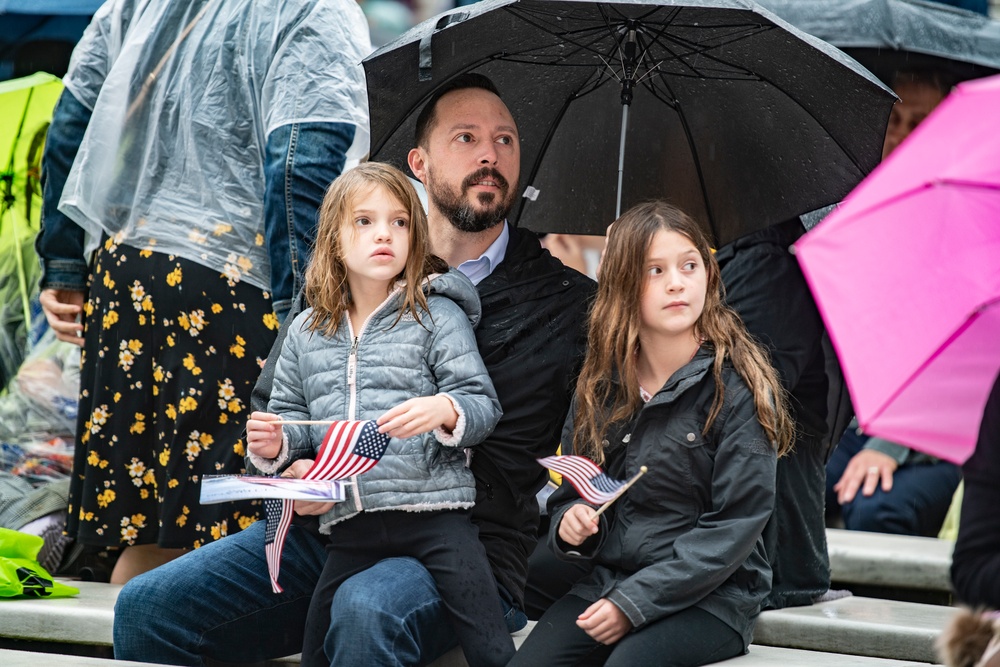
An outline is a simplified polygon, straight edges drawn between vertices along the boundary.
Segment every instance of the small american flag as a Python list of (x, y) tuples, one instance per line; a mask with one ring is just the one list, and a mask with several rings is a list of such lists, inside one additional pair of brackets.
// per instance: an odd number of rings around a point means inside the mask
[[(313, 465), (302, 478), (312, 480), (338, 480), (363, 473), (375, 466), (384, 454), (390, 439), (387, 435), (380, 433), (376, 421), (334, 421), (328, 429)], [(264, 503), (266, 524), (265, 541), (265, 550), (272, 589), (276, 594), (284, 590), (278, 583), (281, 556), (284, 543), (293, 516), (293, 500), (266, 499)]]
[(586, 457), (571, 455), (545, 457), (537, 460), (541, 465), (560, 474), (569, 481), (583, 499), (592, 504), (601, 505), (616, 498), (626, 483), (612, 478), (605, 474), (602, 469)]

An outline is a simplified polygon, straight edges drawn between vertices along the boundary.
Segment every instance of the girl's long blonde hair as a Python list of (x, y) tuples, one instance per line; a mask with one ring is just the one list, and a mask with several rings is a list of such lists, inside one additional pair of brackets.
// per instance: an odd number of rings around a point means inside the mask
[(604, 462), (603, 440), (610, 424), (627, 420), (642, 407), (636, 366), (641, 322), (640, 302), (647, 280), (646, 266), (648, 250), (656, 233), (662, 230), (677, 232), (690, 240), (701, 256), (707, 271), (707, 286), (704, 308), (695, 325), (695, 334), (714, 348), (715, 396), (703, 430), (706, 435), (722, 409), (724, 397), (723, 369), (727, 356), (753, 394), (758, 419), (780, 456), (790, 450), (795, 427), (788, 411), (786, 396), (766, 350), (751, 337), (738, 315), (723, 303), (724, 295), (719, 268), (706, 237), (696, 222), (679, 209), (663, 201), (654, 201), (637, 205), (622, 215), (611, 228), (600, 272), (597, 295), (590, 313), (587, 354), (576, 387), (576, 417), (573, 441), (575, 451), (589, 457), (599, 464)]
[(420, 323), (419, 309), (428, 310), (422, 284), (427, 275), (448, 271), (447, 264), (428, 250), (429, 236), (427, 218), (415, 189), (403, 173), (390, 165), (368, 161), (339, 176), (328, 188), (321, 205), (314, 252), (305, 274), (305, 298), (313, 310), (307, 324), (310, 331), (321, 330), (327, 337), (335, 334), (352, 302), (344, 259), (343, 235), (353, 233), (353, 210), (358, 201), (377, 188), (382, 188), (390, 197), (399, 202), (409, 215), (407, 260), (403, 269), (392, 281), (405, 280), (405, 294), (396, 321), (406, 312), (411, 312)]

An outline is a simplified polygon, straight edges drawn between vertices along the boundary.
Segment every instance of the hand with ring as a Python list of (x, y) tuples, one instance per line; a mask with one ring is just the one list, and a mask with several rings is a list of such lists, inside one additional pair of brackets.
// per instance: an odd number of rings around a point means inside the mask
[(850, 460), (841, 478), (833, 487), (837, 494), (838, 504), (843, 505), (849, 503), (854, 499), (859, 489), (865, 497), (871, 496), (880, 485), (883, 492), (891, 491), (893, 483), (893, 475), (898, 466), (896, 460), (881, 452), (870, 449), (863, 449)]

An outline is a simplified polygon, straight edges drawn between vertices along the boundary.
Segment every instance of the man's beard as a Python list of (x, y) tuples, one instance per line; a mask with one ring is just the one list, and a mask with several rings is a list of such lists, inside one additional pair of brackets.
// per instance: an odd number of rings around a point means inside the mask
[[(505, 220), (513, 203), (513, 193), (507, 180), (495, 168), (485, 167), (478, 170), (464, 179), (457, 193), (446, 184), (437, 182), (432, 173), (427, 186), (428, 195), (439, 210), (451, 223), (458, 230), (471, 233), (481, 232), (496, 226)], [(489, 179), (495, 181), (499, 187), (500, 193), (480, 193), (477, 198), (482, 207), (474, 207), (468, 200), (468, 191), (472, 184), (483, 179)]]

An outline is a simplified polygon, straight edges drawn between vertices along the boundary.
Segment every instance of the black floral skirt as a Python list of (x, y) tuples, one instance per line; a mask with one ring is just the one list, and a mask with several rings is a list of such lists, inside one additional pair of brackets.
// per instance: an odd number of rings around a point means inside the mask
[(244, 433), (251, 392), (279, 328), (268, 293), (183, 258), (117, 244), (107, 238), (95, 255), (84, 315), (85, 324), (78, 426), (67, 532), (83, 544), (105, 546), (156, 544), (165, 548), (194, 548), (250, 526), (259, 516), (260, 502), (199, 504), (201, 475), (237, 473), (244, 471)]

